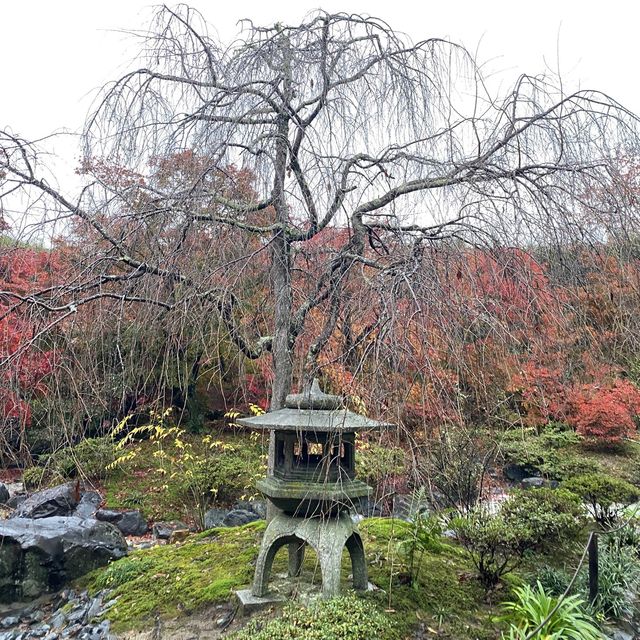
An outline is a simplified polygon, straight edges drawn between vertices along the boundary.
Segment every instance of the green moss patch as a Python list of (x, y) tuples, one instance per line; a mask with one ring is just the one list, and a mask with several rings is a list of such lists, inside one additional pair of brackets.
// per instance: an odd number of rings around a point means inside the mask
[[(229, 600), (233, 590), (250, 584), (253, 578), (254, 564), (265, 522), (257, 522), (242, 527), (213, 530), (192, 536), (183, 545), (166, 545), (136, 552), (90, 575), (82, 584), (94, 591), (109, 587), (117, 601), (108, 616), (117, 631), (146, 627), (155, 615), (165, 618), (187, 615), (207, 606)], [(485, 593), (475, 578), (472, 565), (461, 548), (443, 541), (438, 549), (424, 554), (418, 583), (411, 586), (406, 583), (406, 560), (402, 551), (402, 542), (410, 530), (398, 520), (372, 518), (362, 522), (360, 528), (365, 544), (371, 580), (379, 589), (362, 596), (371, 612), (385, 613), (378, 621), (382, 625), (379, 639), (405, 637), (419, 623), (445, 637), (488, 639), (497, 638), (499, 634), (494, 618), (498, 610), (485, 602)], [(315, 553), (306, 554), (301, 581), (320, 583), (321, 578)], [(273, 576), (286, 571), (286, 548), (275, 557)], [(343, 586), (346, 590), (349, 584), (350, 564), (345, 551), (343, 570)], [(282, 628), (287, 629), (293, 618), (290, 613)], [(354, 629), (344, 621), (348, 634)], [(330, 617), (330, 605), (322, 615)], [(299, 621), (310, 619), (301, 614)], [(338, 615), (334, 622), (342, 624)]]
[(94, 572), (85, 580), (83, 585), (94, 591), (106, 588), (113, 589), (112, 597), (117, 599), (108, 616), (116, 630), (142, 627), (151, 616), (172, 617), (188, 614), (207, 605), (227, 601), (231, 596), (232, 590), (249, 583), (253, 576), (253, 563), (256, 557), (260, 538), (264, 527), (264, 522), (257, 522), (243, 527), (213, 530), (181, 545), (165, 545), (135, 552), (103, 569)]
[(397, 520), (373, 518), (364, 521), (359, 527), (365, 541), (368, 560), (370, 581), (377, 585), (380, 589), (369, 596), (386, 610), (391, 611), (399, 630), (405, 634), (418, 624), (435, 631), (442, 637), (489, 639), (498, 638), (498, 630), (494, 619), (497, 614), (496, 608), (487, 604), (485, 593), (476, 579), (474, 569), (465, 552), (459, 546), (443, 542), (440, 551), (431, 551), (423, 556), (422, 565), (417, 584), (409, 585), (405, 583), (406, 560), (400, 551), (400, 543), (410, 530)]

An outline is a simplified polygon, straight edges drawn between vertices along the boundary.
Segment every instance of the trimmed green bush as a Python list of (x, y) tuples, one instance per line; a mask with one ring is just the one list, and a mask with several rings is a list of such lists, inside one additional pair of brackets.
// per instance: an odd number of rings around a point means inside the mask
[(571, 447), (581, 442), (581, 438), (569, 427), (563, 423), (550, 423), (539, 434), (535, 429), (517, 430), (510, 431), (505, 434), (502, 444), (502, 452), (507, 461), (521, 466), (536, 469), (546, 478), (562, 481), (571, 477), (601, 471), (603, 467), (597, 461), (583, 457), (572, 451)]
[(518, 491), (511, 495), (496, 514), (490, 514), (484, 509), (475, 510), (464, 517), (453, 519), (452, 524), (460, 541), (469, 553), (478, 572), (480, 581), (487, 590), (494, 587), (503, 575), (517, 567), (528, 552), (534, 549), (541, 549), (549, 542), (557, 543), (575, 536), (583, 526), (583, 516), (579, 498), (564, 490), (539, 489), (534, 491)]
[(547, 543), (571, 538), (578, 534), (585, 524), (583, 508), (578, 497), (569, 491), (562, 489), (539, 488), (534, 490), (515, 490), (501, 508), (501, 513), (507, 524), (515, 526), (524, 525), (527, 529), (534, 546), (543, 546)]
[(563, 483), (563, 487), (581, 497), (586, 503), (590, 513), (596, 521), (603, 529), (615, 524), (627, 506), (640, 498), (640, 489), (623, 480), (603, 473), (593, 473), (572, 478)]

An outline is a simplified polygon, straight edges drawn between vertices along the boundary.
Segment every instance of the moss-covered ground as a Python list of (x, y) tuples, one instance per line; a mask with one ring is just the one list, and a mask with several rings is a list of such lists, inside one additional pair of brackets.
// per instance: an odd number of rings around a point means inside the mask
[[(233, 590), (251, 582), (264, 522), (258, 522), (243, 527), (213, 530), (192, 536), (183, 544), (161, 546), (134, 552), (129, 556), (91, 574), (80, 584), (94, 590), (110, 588), (117, 602), (108, 615), (117, 631), (146, 627), (155, 616), (166, 618), (187, 615), (203, 607), (230, 600)], [(378, 589), (365, 595), (393, 620), (393, 628), (404, 638), (419, 624), (438, 637), (486, 640), (498, 637), (496, 596), (491, 604), (473, 574), (473, 568), (462, 550), (455, 545), (442, 542), (437, 551), (424, 554), (418, 583), (412, 586), (406, 583), (406, 565), (398, 547), (406, 533), (396, 520), (374, 518), (363, 521), (360, 528), (366, 547), (371, 581)], [(307, 553), (300, 584), (319, 583), (320, 575), (314, 554)], [(274, 564), (274, 576), (286, 572), (286, 557), (284, 549), (278, 555)], [(342, 583), (347, 587), (350, 568), (345, 552)]]
[(143, 627), (153, 616), (172, 617), (185, 615), (207, 605), (228, 600), (233, 589), (250, 582), (253, 574), (253, 566), (264, 524), (262, 520), (242, 527), (214, 530), (194, 536), (183, 544), (160, 546), (133, 552), (128, 556), (88, 575), (79, 583), (91, 590), (112, 589), (117, 602), (110, 611), (108, 616), (116, 630)]

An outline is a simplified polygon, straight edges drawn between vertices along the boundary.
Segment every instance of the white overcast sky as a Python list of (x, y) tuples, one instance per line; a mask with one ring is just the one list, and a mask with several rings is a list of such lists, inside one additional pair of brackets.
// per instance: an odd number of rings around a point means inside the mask
[[(486, 0), (417, 0), (413, 2), (402, 0), (326, 0), (301, 0), (290, 2), (245, 0), (235, 1), (195, 0), (189, 4), (199, 9), (225, 41), (238, 34), (237, 21), (248, 17), (258, 24), (297, 23), (312, 9), (366, 13), (386, 20), (394, 29), (405, 32), (414, 40), (430, 37), (447, 37), (479, 52), (479, 61), (488, 60), (490, 70), (497, 72), (505, 88), (520, 72), (539, 73), (547, 67), (561, 70), (569, 87), (601, 89), (640, 114), (640, 83), (638, 79), (640, 4), (629, 0), (590, 1), (538, 0), (533, 2)], [(122, 31), (146, 28), (154, 4), (143, 0), (0, 0), (0, 128), (9, 127), (29, 140), (59, 130), (79, 131), (98, 87), (135, 66), (136, 44)], [(70, 175), (79, 155), (70, 141), (55, 147)]]

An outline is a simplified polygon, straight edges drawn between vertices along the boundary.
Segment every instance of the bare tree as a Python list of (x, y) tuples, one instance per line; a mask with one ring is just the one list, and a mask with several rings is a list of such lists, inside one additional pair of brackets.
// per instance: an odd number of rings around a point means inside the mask
[[(211, 36), (202, 17), (190, 7), (160, 8), (149, 32), (143, 34), (142, 65), (106, 87), (86, 126), (85, 145), (87, 184), (80, 197), (72, 201), (39, 176), (36, 146), (5, 131), (0, 138), (0, 168), (5, 202), (23, 190), (46, 210), (48, 220), (72, 220), (68, 235), (81, 233), (85, 253), (73, 282), (24, 298), (12, 297), (16, 305), (35, 304), (58, 318), (71, 316), (78, 307), (107, 297), (122, 305), (148, 305), (167, 313), (215, 317), (215, 331), (223, 331), (245, 356), (254, 360), (271, 353), (274, 373), (271, 408), (280, 408), (295, 376), (293, 352), (314, 308), (323, 307), (323, 323), (310, 343), (304, 362), (305, 375), (313, 376), (319, 354), (350, 307), (344, 291), (353, 273), (365, 273), (372, 296), (380, 299), (378, 327), (394, 317), (394, 297), (400, 289), (411, 298), (412, 276), (438, 243), (502, 246), (543, 243), (558, 246), (578, 240), (601, 240), (636, 222), (616, 180), (616, 166), (639, 148), (637, 117), (597, 90), (566, 93), (554, 78), (522, 76), (504, 98), (495, 97), (472, 56), (461, 46), (436, 38), (414, 43), (378, 19), (359, 15), (316, 13), (298, 26), (258, 27), (248, 21), (240, 39), (226, 46)], [(265, 278), (269, 291), (262, 316), (246, 318), (246, 273)], [(174, 172), (169, 180), (148, 168), (187, 150), (199, 159), (190, 172)], [(236, 166), (252, 176), (251, 190), (239, 190)], [(309, 253), (325, 241), (323, 259), (307, 269)], [(204, 260), (190, 260), (193, 245), (205, 246)]]

